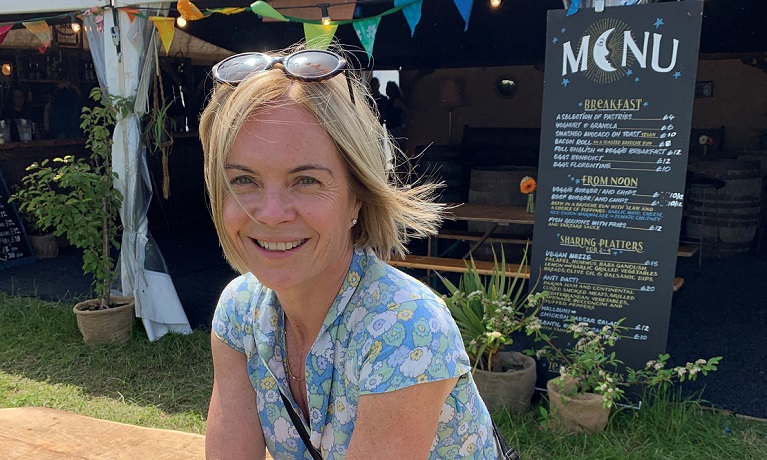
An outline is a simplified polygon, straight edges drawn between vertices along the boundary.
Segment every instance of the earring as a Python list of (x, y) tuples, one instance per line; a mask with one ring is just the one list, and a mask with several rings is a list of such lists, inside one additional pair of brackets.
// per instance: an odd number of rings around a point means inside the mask
[(356, 225), (358, 221), (355, 217), (355, 219), (352, 219), (352, 224), (355, 225)]

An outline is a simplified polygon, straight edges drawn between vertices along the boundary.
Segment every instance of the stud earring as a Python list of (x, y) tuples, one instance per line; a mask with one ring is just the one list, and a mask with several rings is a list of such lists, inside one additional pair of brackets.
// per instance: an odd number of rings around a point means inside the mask
[(358, 221), (357, 221), (356, 217), (355, 219), (352, 219), (352, 224), (355, 225), (356, 225)]

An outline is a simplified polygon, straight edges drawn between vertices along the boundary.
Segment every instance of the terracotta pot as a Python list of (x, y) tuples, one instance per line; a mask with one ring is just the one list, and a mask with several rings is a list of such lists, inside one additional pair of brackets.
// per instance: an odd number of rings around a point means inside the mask
[(564, 396), (561, 391), (565, 392), (574, 387), (574, 381), (566, 382), (564, 390), (549, 379), (547, 386), (550, 408), (549, 428), (555, 430), (576, 433), (582, 432), (593, 433), (604, 431), (609, 418), (610, 408), (602, 408), (602, 396), (594, 393), (580, 393), (573, 396)]
[(534, 359), (518, 352), (499, 352), (498, 355), (502, 362), (510, 364), (513, 368), (505, 372), (491, 372), (477, 369), (473, 371), (473, 377), (480, 394), (490, 412), (505, 408), (515, 414), (523, 414), (530, 410), (536, 377), (536, 365)]
[(91, 299), (76, 304), (73, 310), (76, 315), (78, 327), (85, 341), (89, 346), (98, 343), (108, 343), (113, 341), (126, 342), (130, 341), (134, 319), (134, 297), (111, 296), (112, 307), (104, 310), (88, 310), (99, 304), (99, 299)]
[(58, 257), (59, 247), (56, 238), (52, 233), (41, 235), (29, 235), (28, 237), (34, 251), (36, 259), (39, 260)]

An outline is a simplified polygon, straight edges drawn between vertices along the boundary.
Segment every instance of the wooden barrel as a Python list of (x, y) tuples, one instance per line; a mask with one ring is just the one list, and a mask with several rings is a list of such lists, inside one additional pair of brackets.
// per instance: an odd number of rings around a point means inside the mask
[(750, 251), (762, 219), (762, 176), (759, 162), (738, 160), (699, 161), (694, 167), (695, 177), (719, 179), (724, 182), (724, 186), (717, 188), (713, 186), (699, 186), (693, 181), (688, 188), (688, 196), (686, 200), (687, 232), (690, 237), (702, 239), (704, 255), (729, 256)]
[[(519, 206), (526, 207), (528, 196), (520, 192), (520, 182), (526, 176), (537, 178), (537, 168), (525, 166), (524, 167), (508, 166), (488, 167), (474, 167), (471, 173), (468, 197), (468, 203)], [(532, 238), (533, 226), (529, 225), (512, 224), (504, 226), (499, 226), (494, 233), (521, 239)], [(484, 233), (494, 224), (482, 222), (468, 222), (468, 231)], [(492, 260), (492, 252), (487, 244), (488, 248), (478, 248), (475, 258), (479, 260)], [(507, 256), (512, 248), (504, 246)], [(500, 258), (500, 247), (495, 247), (496, 253)]]
[[(448, 203), (461, 203), (465, 201), (466, 197), (466, 189), (464, 177), (460, 146), (455, 145), (432, 145), (425, 149), (418, 161), (417, 172), (419, 176), (425, 177), (434, 182), (444, 182), (445, 186), (442, 190), (438, 201)], [(423, 151), (419, 146), (418, 150)]]

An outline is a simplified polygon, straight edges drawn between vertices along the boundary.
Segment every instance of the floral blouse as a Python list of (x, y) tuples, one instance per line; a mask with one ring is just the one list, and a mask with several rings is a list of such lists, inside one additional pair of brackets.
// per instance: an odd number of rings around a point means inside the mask
[[(345, 459), (354, 427), (359, 397), (366, 394), (384, 393), (417, 384), (461, 376), (443, 406), (431, 451), (430, 459), (452, 459), (457, 458), (498, 459), (490, 417), (471, 376), (469, 360), (456, 325), (442, 300), (423, 284), (378, 259), (371, 251), (356, 249), (346, 278), (307, 357), (305, 364), (309, 414), (307, 429), (313, 444), (320, 449), (323, 459)], [(213, 318), (213, 332), (222, 340), (246, 355), (249, 376), (256, 395), (257, 407), (267, 448), (275, 460), (312, 459), (292, 423), (279, 394), (280, 388), (296, 411), (301, 413), (289, 389), (284, 364), (284, 313), (274, 292), (262, 286), (251, 273), (235, 278), (223, 291)]]

